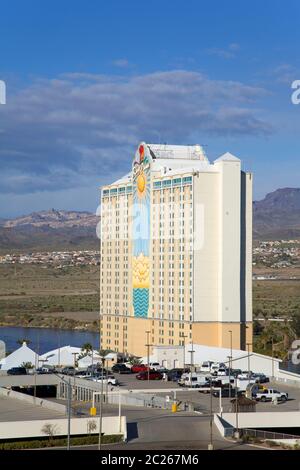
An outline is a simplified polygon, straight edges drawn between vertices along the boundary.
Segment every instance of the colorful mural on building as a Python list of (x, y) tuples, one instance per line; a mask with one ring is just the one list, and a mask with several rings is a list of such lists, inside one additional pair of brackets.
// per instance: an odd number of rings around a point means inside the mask
[(133, 299), (134, 317), (148, 317), (149, 303), (150, 273), (150, 204), (151, 200), (150, 195), (151, 190), (150, 177), (151, 158), (150, 153), (145, 144), (140, 144), (133, 163), (133, 256)]

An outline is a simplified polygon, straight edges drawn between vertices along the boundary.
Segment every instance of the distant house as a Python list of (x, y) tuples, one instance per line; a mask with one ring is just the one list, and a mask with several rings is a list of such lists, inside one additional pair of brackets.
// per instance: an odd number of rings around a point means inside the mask
[(39, 358), (38, 354), (31, 349), (27, 346), (26, 342), (23, 342), (22, 346), (6, 357), (0, 360), (0, 366), (1, 370), (7, 370), (13, 367), (18, 367), (25, 363), (30, 363), (33, 365), (38, 364)]

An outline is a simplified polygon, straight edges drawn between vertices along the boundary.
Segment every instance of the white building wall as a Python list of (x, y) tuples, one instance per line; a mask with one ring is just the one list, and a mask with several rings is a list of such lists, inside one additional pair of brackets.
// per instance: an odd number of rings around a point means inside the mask
[(220, 261), (219, 264), (219, 287), (220, 291), (219, 298), (219, 305), (218, 320), (221, 322), (240, 322), (240, 249), (241, 219), (240, 215), (241, 211), (241, 165), (238, 159), (231, 160), (233, 161), (219, 160), (214, 163), (220, 172), (219, 211), (219, 219), (220, 229), (218, 234), (219, 238)]
[(205, 322), (218, 321), (218, 309), (219, 287), (218, 283), (219, 261), (219, 249), (220, 227), (218, 214), (219, 198), (219, 188), (220, 174), (216, 172), (206, 172), (194, 177), (194, 199), (193, 203), (194, 219), (194, 274), (193, 278), (194, 298), (194, 322)]

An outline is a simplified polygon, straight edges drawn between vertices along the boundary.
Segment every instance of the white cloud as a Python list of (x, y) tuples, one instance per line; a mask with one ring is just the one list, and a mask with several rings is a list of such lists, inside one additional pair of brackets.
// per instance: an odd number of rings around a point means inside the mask
[(127, 68), (129, 65), (129, 61), (125, 58), (119, 58), (121, 59), (117, 59), (112, 62), (113, 65), (117, 67), (123, 68)]
[(180, 70), (129, 77), (83, 74), (66, 74), (51, 80), (39, 79), (10, 98), (8, 103), (0, 108), (0, 133), (1, 137), (0, 160), (2, 179), (0, 193), (31, 193), (38, 191), (54, 191), (93, 184), (97, 175), (99, 183), (117, 177), (128, 170), (135, 147), (140, 140), (185, 143), (196, 136), (253, 135), (268, 134), (272, 128), (261, 116), (256, 104), (267, 92), (263, 89), (232, 81), (212, 80), (200, 73)]
[(239, 44), (235, 43), (230, 43), (226, 48), (222, 48), (214, 47), (210, 48), (205, 51), (208, 55), (214, 55), (223, 59), (231, 59), (235, 58), (237, 53), (240, 49), (240, 48)]

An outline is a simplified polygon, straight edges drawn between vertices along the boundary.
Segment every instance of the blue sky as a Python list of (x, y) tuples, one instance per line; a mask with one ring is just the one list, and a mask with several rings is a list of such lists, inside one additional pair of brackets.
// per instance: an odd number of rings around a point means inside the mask
[(295, 0), (286, 2), (271, 0), (244, 2), (235, 0), (208, 2), (197, 0), (153, 0), (146, 2), (132, 0), (90, 1), (64, 0), (57, 1), (12, 0), (1, 3), (0, 58), (0, 80), (5, 80), (7, 88), (7, 105), (0, 105), (0, 159), (2, 182), (0, 188), (0, 217), (8, 217), (53, 207), (61, 209), (96, 210), (99, 186), (112, 181), (128, 171), (137, 144), (140, 140), (181, 144), (196, 143), (204, 144), (210, 161), (227, 150), (242, 158), (244, 168), (254, 172), (254, 195), (257, 200), (278, 187), (300, 187), (300, 106), (291, 104), (291, 82), (300, 78), (299, 31), (300, 3)]

